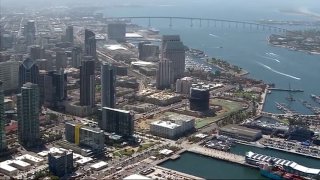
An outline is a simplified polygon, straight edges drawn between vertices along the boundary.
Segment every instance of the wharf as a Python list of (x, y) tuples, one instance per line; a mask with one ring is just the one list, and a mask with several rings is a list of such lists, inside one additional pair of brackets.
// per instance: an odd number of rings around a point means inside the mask
[(213, 149), (206, 148), (204, 147), (196, 146), (189, 149), (188, 150), (188, 151), (203, 155), (211, 157), (218, 159), (227, 161), (243, 165), (247, 165), (245, 162), (245, 157), (243, 156), (238, 155), (226, 152)]
[(268, 90), (281, 91), (295, 92), (304, 92), (304, 90), (300, 89), (290, 89), (276, 88), (268, 88)]
[(154, 173), (147, 175), (150, 177), (151, 175), (152, 179), (154, 179), (159, 178), (155, 175), (158, 174), (162, 174), (161, 177), (165, 179), (186, 179), (195, 180), (193, 179), (200, 180), (204, 180), (204, 178), (199, 177), (188, 174), (178, 171), (177, 171), (170, 169), (158, 166), (155, 166), (155, 172), (152, 172)]

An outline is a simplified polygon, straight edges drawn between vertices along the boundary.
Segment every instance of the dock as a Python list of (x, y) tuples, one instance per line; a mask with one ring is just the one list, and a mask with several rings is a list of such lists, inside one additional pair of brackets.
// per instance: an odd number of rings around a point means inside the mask
[[(166, 168), (159, 166), (154, 166), (155, 172), (152, 173), (147, 176), (152, 177), (152, 179), (177, 179), (194, 180), (203, 180), (205, 179), (197, 176), (196, 176), (185, 173), (178, 171)], [(161, 176), (160, 177), (155, 174), (161, 174)]]
[(291, 89), (277, 88), (268, 88), (268, 90), (279, 91), (295, 92), (304, 92), (304, 90), (300, 89)]
[(207, 148), (198, 146), (191, 147), (193, 148), (188, 149), (188, 151), (199, 154), (211, 157), (218, 159), (235, 163), (243, 165), (247, 165), (245, 162), (245, 157), (243, 156), (238, 155), (227, 152)]

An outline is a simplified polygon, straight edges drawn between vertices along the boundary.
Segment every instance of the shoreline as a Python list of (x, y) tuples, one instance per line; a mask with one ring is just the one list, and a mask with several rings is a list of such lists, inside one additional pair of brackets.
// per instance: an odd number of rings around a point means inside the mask
[(265, 148), (270, 149), (281, 151), (288, 153), (294, 154), (310, 158), (319, 159), (320, 161), (320, 157), (310, 155), (301, 153), (294, 151), (292, 151), (284, 149), (274, 147), (270, 146), (266, 146), (265, 144)]
[(298, 49), (295, 47), (286, 45), (282, 45), (274, 44), (271, 42), (270, 43), (270, 38), (271, 34), (270, 36), (266, 36), (268, 37), (266, 38), (269, 45), (276, 47), (284, 48), (289, 50), (292, 51), (296, 51), (306, 53), (310, 55), (320, 55), (320, 52), (308, 51), (309, 50)]

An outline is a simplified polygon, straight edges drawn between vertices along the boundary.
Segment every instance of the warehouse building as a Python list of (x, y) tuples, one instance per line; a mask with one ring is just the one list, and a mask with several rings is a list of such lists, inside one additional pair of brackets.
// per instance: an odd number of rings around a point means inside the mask
[(168, 117), (161, 119), (163, 120), (156, 121), (150, 124), (150, 130), (151, 134), (162, 137), (172, 139), (178, 138), (184, 134), (194, 130), (195, 126), (195, 118), (191, 116), (173, 114), (169, 116), (166, 116)]
[(262, 131), (248, 128), (242, 126), (231, 124), (220, 128), (219, 133), (219, 135), (224, 135), (233, 138), (246, 141), (251, 141), (249, 142), (255, 141), (261, 138), (262, 138)]

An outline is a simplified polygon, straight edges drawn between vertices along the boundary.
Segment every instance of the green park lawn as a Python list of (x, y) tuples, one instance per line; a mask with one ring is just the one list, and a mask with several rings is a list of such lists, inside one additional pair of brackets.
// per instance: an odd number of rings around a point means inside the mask
[(201, 118), (197, 118), (196, 121), (196, 128), (198, 129), (203, 127), (209, 124), (213, 123), (226, 116), (233, 112), (234, 112), (238, 111), (242, 109), (242, 103), (239, 102), (222, 99), (220, 99), (214, 98), (216, 99), (212, 99), (210, 103), (212, 105), (217, 105), (222, 106), (222, 110), (218, 112), (215, 113), (217, 114), (213, 117)]

